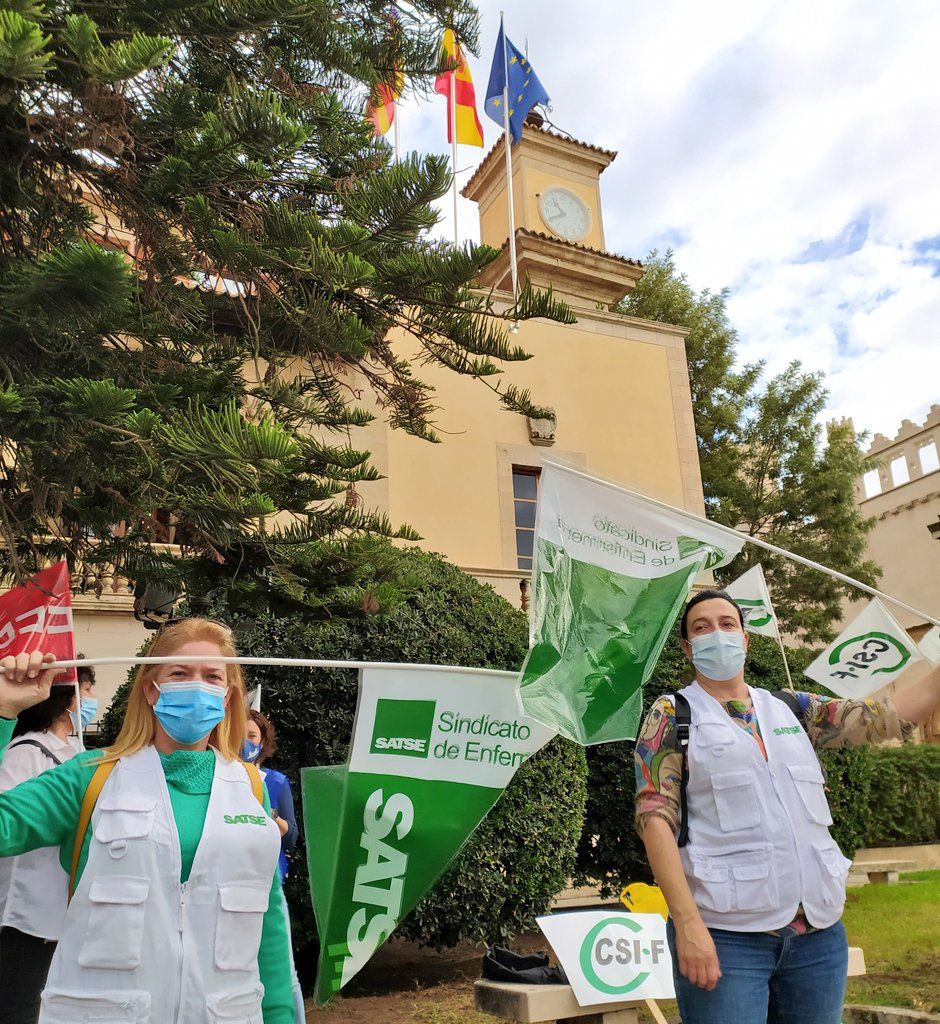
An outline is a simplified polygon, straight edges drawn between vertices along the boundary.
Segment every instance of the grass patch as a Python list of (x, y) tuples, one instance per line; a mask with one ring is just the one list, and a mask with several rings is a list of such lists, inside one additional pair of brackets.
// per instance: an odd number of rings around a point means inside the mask
[(905, 1007), (931, 1012), (940, 1010), (940, 870), (905, 873), (899, 885), (871, 885), (849, 890), (844, 919), (850, 945), (863, 947), (868, 974), (848, 981), (846, 1002)]

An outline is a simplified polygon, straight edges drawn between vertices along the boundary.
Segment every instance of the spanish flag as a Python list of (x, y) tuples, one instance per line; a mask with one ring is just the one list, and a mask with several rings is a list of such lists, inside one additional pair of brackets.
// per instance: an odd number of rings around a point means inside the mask
[(366, 106), (366, 116), (373, 122), (375, 135), (385, 135), (393, 125), (395, 114), (395, 102), (401, 94), (403, 86), (403, 76), (396, 74), (394, 83), (379, 83)]
[[(456, 64), (455, 70), (446, 72), (436, 76), (435, 91), (446, 96), (448, 101), (447, 120), (447, 141), (452, 142), (452, 124), (456, 125), (456, 142), (480, 147), (484, 145), (482, 127), (477, 114), (474, 86), (469, 68), (452, 28), (445, 31), (442, 43), (442, 61), (450, 65)], [(456, 112), (451, 112), (451, 79), (456, 75), (454, 94), (456, 102)]]

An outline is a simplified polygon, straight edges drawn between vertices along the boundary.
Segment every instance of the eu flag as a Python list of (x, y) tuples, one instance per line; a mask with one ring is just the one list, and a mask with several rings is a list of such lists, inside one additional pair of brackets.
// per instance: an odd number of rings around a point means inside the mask
[(505, 36), (501, 23), (488, 84), (484, 109), (487, 115), (502, 127), (504, 126), (504, 89), (508, 95), (509, 121), (512, 142), (517, 142), (522, 132), (522, 126), (526, 116), (534, 105), (548, 103), (550, 99), (528, 60)]

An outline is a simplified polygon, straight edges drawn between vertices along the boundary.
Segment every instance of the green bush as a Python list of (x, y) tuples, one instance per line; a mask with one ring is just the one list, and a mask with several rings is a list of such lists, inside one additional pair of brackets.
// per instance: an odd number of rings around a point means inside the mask
[[(582, 748), (557, 738), (520, 769), (510, 786), (449, 871), (399, 928), (399, 934), (439, 948), (467, 939), (503, 939), (529, 925), (563, 887), (574, 868), (575, 852), (584, 812), (586, 767)], [(517, 670), (527, 650), (527, 618), (492, 590), (436, 556), (412, 549), (400, 553), (411, 595), (389, 614), (322, 622), (270, 617), (233, 622), (241, 654), (252, 655), (447, 664)], [(357, 675), (351, 670), (293, 670), (278, 668), (251, 668), (249, 685), (262, 684), (262, 708), (277, 728), (278, 751), (274, 764), (290, 776), (297, 794), (300, 767), (340, 763), (346, 759), (357, 695)], [(306, 863), (301, 838), (287, 885), (297, 947), (303, 949), (314, 940), (315, 928), (309, 897)], [(124, 710), (118, 697), (101, 728), (115, 734)], [(298, 960), (302, 971), (316, 960), (307, 949)], [(226, 609), (213, 606), (211, 615), (226, 619)]]
[[(633, 826), (635, 776), (632, 741), (587, 748), (588, 796), (585, 820), (578, 851), (576, 879), (580, 884), (596, 880), (605, 894), (616, 892), (629, 881), (653, 881), (643, 845)], [(828, 775), (829, 798), (834, 818), (832, 834), (848, 857), (865, 841), (870, 815), (868, 796), (871, 788), (869, 750), (850, 749), (825, 752), (822, 759)], [(692, 677), (690, 664), (681, 652), (677, 627), (668, 641), (644, 695), (644, 716), (657, 698), (687, 686)], [(751, 635), (747, 663), (747, 682), (776, 691), (786, 687), (786, 677), (778, 646), (773, 640)]]
[(940, 842), (940, 747), (933, 745), (908, 745), (900, 747), (884, 747), (871, 749), (871, 819), (865, 846), (896, 846)]

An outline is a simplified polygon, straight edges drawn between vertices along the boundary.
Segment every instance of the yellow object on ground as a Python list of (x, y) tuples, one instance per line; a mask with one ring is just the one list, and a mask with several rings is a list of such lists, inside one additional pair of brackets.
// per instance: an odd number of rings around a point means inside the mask
[(643, 883), (631, 883), (622, 890), (619, 899), (629, 911), (636, 913), (659, 913), (665, 920), (668, 916), (668, 908), (660, 888)]

